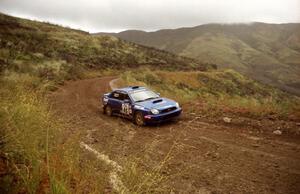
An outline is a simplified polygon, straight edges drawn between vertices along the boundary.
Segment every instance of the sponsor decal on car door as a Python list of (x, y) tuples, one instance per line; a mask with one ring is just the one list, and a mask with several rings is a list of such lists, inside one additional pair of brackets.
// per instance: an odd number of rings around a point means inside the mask
[(126, 115), (128, 115), (132, 114), (132, 110), (131, 105), (130, 103), (122, 103), (122, 107), (121, 112), (122, 113)]

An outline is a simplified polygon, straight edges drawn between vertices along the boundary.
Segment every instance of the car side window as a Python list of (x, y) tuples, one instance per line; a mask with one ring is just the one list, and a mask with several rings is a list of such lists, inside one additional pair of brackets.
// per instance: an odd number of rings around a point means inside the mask
[(120, 99), (120, 97), (121, 97), (119, 92), (113, 92), (111, 97), (115, 99)]
[(130, 102), (130, 99), (128, 95), (129, 94), (123, 94), (123, 100), (129, 100)]
[(129, 95), (121, 92), (114, 91), (116, 92), (114, 92), (111, 94), (111, 98), (112, 98), (124, 101), (126, 99), (130, 100), (129, 96), (127, 96)]
[(120, 91), (119, 98), (117, 99), (124, 101), (125, 99), (129, 99), (128, 95), (125, 93), (121, 93)]

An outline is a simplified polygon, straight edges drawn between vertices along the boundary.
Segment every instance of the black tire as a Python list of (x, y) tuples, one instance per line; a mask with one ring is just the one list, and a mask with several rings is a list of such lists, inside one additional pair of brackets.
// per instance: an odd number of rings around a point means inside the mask
[(106, 114), (108, 116), (112, 116), (112, 108), (108, 105), (106, 106), (105, 106), (104, 110), (104, 114)]
[(141, 126), (145, 125), (143, 114), (141, 112), (137, 112), (136, 114), (135, 112), (134, 119), (135, 124), (139, 125), (137, 126)]

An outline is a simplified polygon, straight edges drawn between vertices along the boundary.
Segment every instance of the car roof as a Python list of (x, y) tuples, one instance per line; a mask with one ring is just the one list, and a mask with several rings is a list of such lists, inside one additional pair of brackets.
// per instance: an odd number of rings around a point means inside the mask
[(148, 89), (142, 86), (127, 86), (129, 87), (120, 88), (113, 91), (118, 91), (127, 93), (131, 93), (135, 91), (143, 90)]

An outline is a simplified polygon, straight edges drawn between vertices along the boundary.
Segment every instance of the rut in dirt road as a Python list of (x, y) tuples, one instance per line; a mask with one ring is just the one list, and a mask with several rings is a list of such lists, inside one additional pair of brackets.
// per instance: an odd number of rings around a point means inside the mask
[[(248, 134), (232, 129), (228, 126), (201, 122), (189, 115), (184, 115), (180, 121), (157, 126), (137, 127), (128, 120), (115, 117), (110, 118), (102, 114), (100, 99), (103, 93), (111, 91), (109, 82), (117, 77), (104, 77), (99, 78), (67, 82), (64, 86), (51, 94), (50, 98), (54, 108), (61, 114), (70, 116), (75, 129), (85, 130), (87, 136), (81, 137), (88, 143), (93, 144), (93, 148), (103, 151), (113, 160), (121, 164), (123, 159), (129, 156), (142, 156), (147, 159), (147, 166), (157, 165), (165, 156), (175, 142), (178, 147), (174, 150), (172, 160), (167, 164), (168, 170), (166, 174), (171, 175), (166, 183), (166, 187), (177, 192), (193, 193), (197, 192), (244, 193), (300, 193), (300, 143), (291, 143), (286, 139), (280, 139), (280, 137), (266, 137), (259, 134)], [(182, 106), (186, 110), (190, 107)]]

